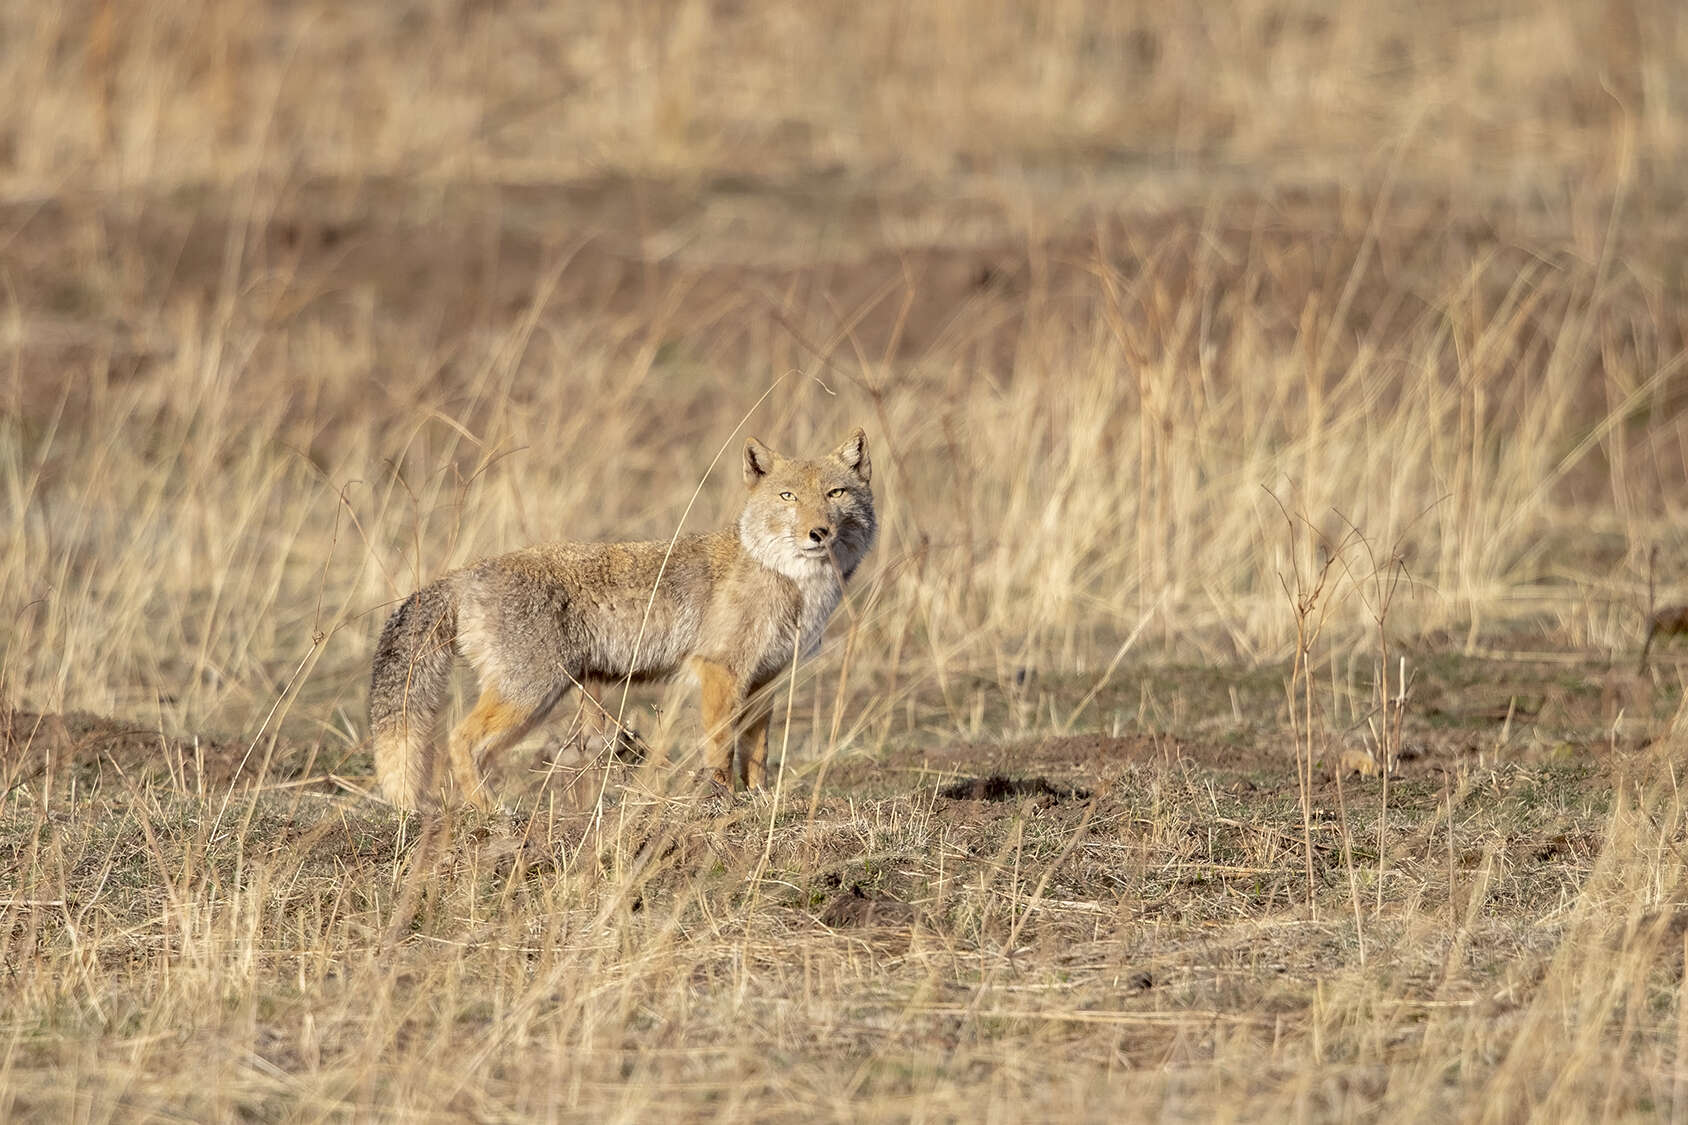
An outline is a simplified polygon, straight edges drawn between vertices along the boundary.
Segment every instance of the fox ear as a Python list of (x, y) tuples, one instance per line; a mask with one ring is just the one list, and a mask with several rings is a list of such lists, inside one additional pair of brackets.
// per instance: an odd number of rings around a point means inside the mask
[(865, 431), (858, 427), (844, 443), (835, 451), (834, 456), (855, 472), (865, 484), (871, 480), (871, 464), (868, 452)]
[(743, 468), (746, 485), (754, 486), (771, 471), (777, 456), (773, 450), (752, 436), (747, 441), (744, 451), (744, 463)]

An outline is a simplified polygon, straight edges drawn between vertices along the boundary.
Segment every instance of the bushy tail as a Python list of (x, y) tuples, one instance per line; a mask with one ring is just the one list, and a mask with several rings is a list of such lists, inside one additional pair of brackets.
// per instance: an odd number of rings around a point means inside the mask
[(370, 721), (377, 778), (383, 797), (402, 808), (420, 808), (430, 799), (434, 784), (438, 721), (446, 699), (456, 649), (457, 605), (453, 590), (442, 580), (417, 591), (404, 601), (388, 619), (377, 646), (373, 662), (370, 698)]

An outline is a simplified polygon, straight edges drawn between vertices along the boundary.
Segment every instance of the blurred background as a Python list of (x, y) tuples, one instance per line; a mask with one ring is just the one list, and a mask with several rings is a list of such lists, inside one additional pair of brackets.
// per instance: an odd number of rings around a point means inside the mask
[[(1091, 674), (1121, 650), (1203, 663), (1281, 660), (1293, 642), (1284, 579), (1312, 571), (1358, 528), (1369, 573), (1397, 558), (1414, 580), (1396, 622), (1437, 644), (1549, 644), (1611, 654), (1639, 644), (1652, 547), (1663, 593), (1688, 592), (1685, 149), (1688, 19), (1668, 0), (1388, 4), (1277, 0), (1216, 5), (1013, 0), (896, 5), (813, 3), (89, 3), (0, 7), (0, 466), (2, 686), (16, 702), (151, 717), (167, 728), (250, 728), (285, 698), (285, 720), (356, 745), (369, 643), (392, 601), (454, 565), (538, 539), (654, 536), (706, 526), (737, 506), (735, 445), (751, 432), (791, 452), (828, 447), (857, 423), (869, 428), (887, 532), (852, 613), (867, 642), (936, 681), (961, 668), (1008, 687), (1026, 667)], [(935, 722), (977, 726), (976, 707), (945, 695)], [(1358, 635), (1370, 618), (1355, 600), (1332, 621)]]
[(42, 9), (15, 4), (6, 11), (4, 172), (18, 190), (178, 188), (252, 177), (397, 178), (546, 184), (622, 176), (782, 185), (873, 178), (885, 189), (1012, 173), (1039, 181), (1186, 172), (1233, 184), (1317, 183), (1358, 173), (1400, 149), (1410, 182), (1524, 199), (1566, 190), (1573, 180), (1613, 176), (1613, 146), (1627, 130), (1640, 175), (1654, 182), (1681, 157), (1683, 23), (1675, 4), (1642, 0), (1579, 4), (1242, 2), (1215, 6), (1010, 0), (887, 6), (681, 2), (626, 5), (437, 2), (376, 5), (258, 2), (120, 4), (94, 0)]

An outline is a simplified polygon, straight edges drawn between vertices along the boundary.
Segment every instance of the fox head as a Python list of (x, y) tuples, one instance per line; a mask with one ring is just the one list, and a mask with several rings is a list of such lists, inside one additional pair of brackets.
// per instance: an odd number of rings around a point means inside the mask
[(813, 459), (788, 459), (752, 437), (744, 448), (744, 476), (750, 492), (738, 523), (739, 538), (747, 550), (764, 565), (798, 580), (836, 571), (848, 579), (873, 545), (877, 527), (870, 482), (871, 468), (864, 431), (859, 428), (829, 455)]

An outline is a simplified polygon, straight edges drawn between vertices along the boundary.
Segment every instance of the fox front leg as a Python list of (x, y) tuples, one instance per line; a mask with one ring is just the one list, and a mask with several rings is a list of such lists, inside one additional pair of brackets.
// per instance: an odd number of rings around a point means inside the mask
[(701, 693), (701, 708), (708, 749), (707, 769), (715, 786), (730, 793), (734, 790), (734, 753), (737, 743), (737, 725), (746, 694), (744, 678), (719, 662), (699, 658), (696, 663)]
[(750, 704), (745, 723), (741, 752), (739, 780), (749, 789), (762, 789), (766, 782), (766, 765), (768, 749), (768, 733), (771, 711), (771, 701), (763, 697)]

